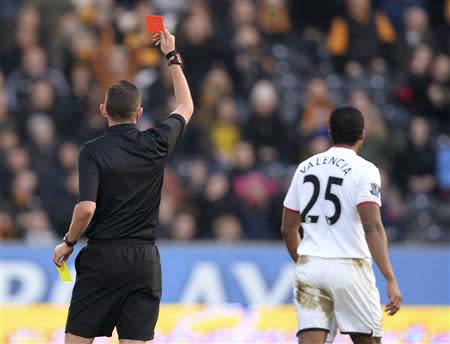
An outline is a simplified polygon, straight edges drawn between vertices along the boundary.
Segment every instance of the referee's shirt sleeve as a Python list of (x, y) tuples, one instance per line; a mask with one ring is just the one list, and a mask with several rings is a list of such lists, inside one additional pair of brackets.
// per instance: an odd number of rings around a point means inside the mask
[(87, 147), (84, 144), (81, 148), (79, 156), (79, 196), (77, 202), (86, 201), (92, 201), (96, 202), (97, 198), (97, 194), (99, 182), (99, 174), (98, 167), (95, 161), (94, 157)]
[(183, 133), (186, 126), (186, 122), (184, 118), (180, 115), (175, 113), (170, 115), (157, 126), (149, 130), (155, 140), (157, 152), (158, 156), (165, 157), (169, 155), (176, 145), (178, 141), (181, 137)]

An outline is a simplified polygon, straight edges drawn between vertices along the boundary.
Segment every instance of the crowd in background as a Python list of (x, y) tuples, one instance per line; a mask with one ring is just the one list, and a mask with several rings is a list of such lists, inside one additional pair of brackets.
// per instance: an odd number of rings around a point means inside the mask
[(278, 239), (283, 199), (298, 161), (330, 147), (327, 128), (329, 114), (335, 106), (346, 103), (358, 107), (366, 118), (366, 140), (360, 154), (380, 167), (382, 175), (382, 216), (391, 241), (444, 241), (450, 239), (450, 1), (446, 0), (346, 0), (309, 1), (303, 0), (82, 0), (3, 0), (0, 5), (0, 240), (19, 239), (33, 244), (46, 243), (60, 237), (67, 231), (78, 192), (77, 166), (79, 147), (84, 141), (103, 134), (106, 123), (97, 110), (107, 87), (118, 79), (131, 79), (141, 87), (144, 115), (138, 126), (145, 129), (155, 125), (175, 108), (172, 84), (165, 59), (154, 45), (145, 27), (145, 14), (165, 15), (165, 25), (176, 34), (177, 49), (183, 57), (196, 108), (194, 116), (167, 167), (160, 210), (159, 236), (173, 240), (212, 239), (228, 242), (245, 239)]

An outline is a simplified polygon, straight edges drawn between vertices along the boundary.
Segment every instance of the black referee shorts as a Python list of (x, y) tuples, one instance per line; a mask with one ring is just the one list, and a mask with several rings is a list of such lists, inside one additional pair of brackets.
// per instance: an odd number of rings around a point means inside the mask
[(155, 245), (148, 242), (130, 240), (99, 243), (90, 241), (87, 246), (82, 249), (76, 258), (75, 265), (77, 276), (72, 296), (65, 332), (75, 335), (88, 338), (103, 336), (111, 336), (115, 326), (120, 339), (145, 340), (151, 340), (154, 336), (154, 329), (158, 318), (161, 292), (161, 271), (159, 251)]

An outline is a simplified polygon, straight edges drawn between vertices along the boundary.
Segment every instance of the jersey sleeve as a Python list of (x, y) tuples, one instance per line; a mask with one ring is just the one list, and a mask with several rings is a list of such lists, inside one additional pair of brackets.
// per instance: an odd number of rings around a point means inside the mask
[(181, 137), (183, 133), (186, 126), (186, 121), (181, 115), (177, 114), (171, 114), (157, 126), (149, 130), (153, 137), (156, 143), (156, 147), (158, 156), (163, 157), (167, 156), (174, 148), (176, 144)]
[(298, 190), (297, 186), (298, 182), (297, 183), (298, 177), (298, 173), (296, 172), (291, 182), (291, 184), (285, 197), (283, 204), (284, 207), (290, 210), (296, 211), (300, 211), (300, 207), (298, 197)]
[(77, 202), (86, 201), (92, 201), (96, 202), (97, 198), (97, 194), (99, 183), (99, 173), (98, 166), (93, 155), (91, 153), (86, 146), (83, 146), (80, 151), (79, 160), (79, 196)]
[(379, 170), (373, 164), (370, 167), (362, 171), (359, 182), (358, 187), (358, 194), (356, 202), (358, 206), (363, 203), (370, 202), (375, 203), (379, 206), (381, 206), (381, 196), (380, 192), (381, 184), (381, 179)]

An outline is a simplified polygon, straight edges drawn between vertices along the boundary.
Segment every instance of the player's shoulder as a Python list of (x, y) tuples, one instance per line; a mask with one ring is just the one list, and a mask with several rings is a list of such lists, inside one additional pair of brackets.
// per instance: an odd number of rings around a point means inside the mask
[(319, 158), (325, 155), (329, 151), (325, 151), (313, 155), (307, 158), (301, 162), (300, 161), (299, 168), (299, 169), (303, 166), (307, 165), (308, 163), (312, 163), (312, 162), (317, 160)]
[(378, 167), (373, 163), (359, 155), (356, 155), (356, 160), (360, 167), (360, 169), (359, 169), (361, 173), (368, 173), (366, 172), (378, 173), (379, 171)]

